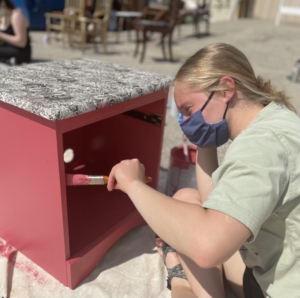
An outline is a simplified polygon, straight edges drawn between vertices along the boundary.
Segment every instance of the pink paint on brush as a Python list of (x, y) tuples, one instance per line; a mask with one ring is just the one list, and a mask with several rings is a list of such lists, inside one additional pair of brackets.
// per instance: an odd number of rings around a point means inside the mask
[(106, 176), (93, 176), (81, 174), (67, 174), (66, 177), (66, 181), (67, 185), (71, 186), (90, 185), (102, 185), (107, 184), (108, 180), (108, 177)]
[(74, 175), (68, 174), (67, 173), (66, 178), (67, 185), (86, 185), (92, 180), (86, 177), (88, 176), (80, 174)]

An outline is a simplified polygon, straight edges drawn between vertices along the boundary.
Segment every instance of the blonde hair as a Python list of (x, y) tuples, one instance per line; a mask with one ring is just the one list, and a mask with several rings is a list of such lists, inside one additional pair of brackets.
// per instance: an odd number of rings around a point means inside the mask
[(218, 83), (223, 76), (229, 76), (233, 78), (235, 82), (236, 89), (242, 92), (247, 99), (255, 102), (259, 102), (265, 106), (273, 101), (285, 105), (287, 108), (296, 113), (296, 111), (286, 95), (272, 87), (270, 81), (264, 81), (261, 76), (256, 77), (251, 64), (243, 53), (231, 45), (223, 43), (217, 43), (206, 46), (196, 53), (185, 62), (176, 75), (175, 79), (183, 82), (192, 88), (204, 90), (208, 92), (217, 91), (225, 91), (229, 88)]

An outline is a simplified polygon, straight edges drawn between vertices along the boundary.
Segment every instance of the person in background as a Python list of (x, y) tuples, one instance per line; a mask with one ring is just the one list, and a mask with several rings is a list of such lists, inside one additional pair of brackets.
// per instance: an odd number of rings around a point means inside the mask
[[(179, 70), (175, 78), (174, 98), (178, 109), (186, 118), (182, 117), (181, 129), (190, 141), (198, 147), (197, 152), (196, 174), (198, 189), (182, 188), (171, 198), (153, 189), (145, 183), (144, 166), (136, 159), (122, 161), (113, 167), (109, 176), (107, 187), (109, 191), (119, 189), (126, 193), (145, 220), (156, 234), (156, 243), (168, 270), (167, 287), (172, 290), (172, 298), (209, 298), (225, 298), (224, 281), (228, 284), (238, 298), (300, 298), (300, 167), (300, 120), (288, 98), (259, 76), (256, 76), (250, 63), (243, 53), (229, 44), (218, 43), (205, 46), (187, 60)], [(226, 143), (230, 138), (232, 141), (222, 164), (218, 166), (217, 147)]]
[(16, 64), (29, 63), (31, 59), (31, 49), (29, 33), (29, 22), (21, 10), (16, 7), (10, 0), (0, 0), (0, 61), (8, 61), (14, 59)]

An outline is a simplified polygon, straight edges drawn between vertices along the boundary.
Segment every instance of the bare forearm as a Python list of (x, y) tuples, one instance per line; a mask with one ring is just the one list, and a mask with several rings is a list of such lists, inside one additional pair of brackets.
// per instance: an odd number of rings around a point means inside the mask
[(212, 190), (213, 189), (212, 180), (212, 173), (216, 170), (218, 166), (217, 153), (217, 149), (215, 148), (199, 148), (198, 146), (197, 153), (196, 173), (197, 177), (197, 184), (200, 196), (201, 203), (203, 203), (207, 198), (209, 194)]
[(142, 216), (152, 229), (165, 241), (180, 252), (192, 258), (197, 248), (198, 244), (204, 236), (198, 233), (201, 228), (207, 226), (206, 219), (207, 221), (206, 210), (199, 206), (182, 202), (171, 198), (165, 195), (160, 193), (141, 182), (135, 181), (127, 193)]
[(24, 40), (16, 36), (3, 33), (4, 32), (0, 32), (0, 39), (11, 45), (22, 48), (26, 46), (27, 39)]
[[(211, 209), (204, 209), (201, 205), (183, 202), (169, 197), (156, 191), (144, 183), (144, 166), (136, 159), (124, 160), (113, 167), (110, 173), (107, 185), (107, 190), (112, 191), (121, 190), (128, 195), (142, 216), (154, 231), (165, 241), (180, 252), (191, 259), (202, 268), (211, 268), (224, 262), (248, 239), (251, 234), (250, 230), (239, 221), (221, 212)], [(195, 195), (194, 191), (186, 195)]]

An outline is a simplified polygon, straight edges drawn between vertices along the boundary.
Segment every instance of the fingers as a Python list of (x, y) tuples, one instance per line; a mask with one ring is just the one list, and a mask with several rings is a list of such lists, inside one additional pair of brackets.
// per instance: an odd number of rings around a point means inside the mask
[(145, 169), (144, 165), (140, 163), (138, 159), (130, 159), (132, 160), (127, 159), (122, 161), (118, 164), (113, 167), (109, 175), (107, 186), (107, 190), (111, 191), (114, 189), (119, 189), (126, 192), (126, 186), (128, 186), (132, 181), (139, 180), (145, 182)]
[(117, 182), (114, 174), (115, 170), (115, 167), (113, 167), (110, 173), (108, 178), (107, 187), (108, 191), (113, 191), (111, 190), (115, 189)]

